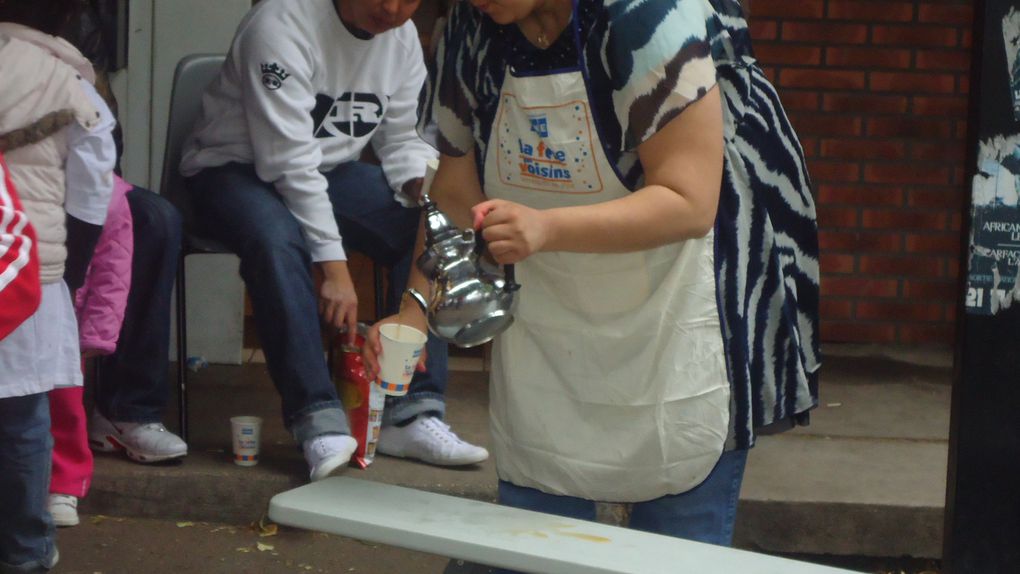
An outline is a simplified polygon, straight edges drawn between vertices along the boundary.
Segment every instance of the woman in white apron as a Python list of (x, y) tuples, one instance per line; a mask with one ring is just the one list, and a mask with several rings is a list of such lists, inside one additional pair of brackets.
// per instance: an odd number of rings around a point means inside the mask
[[(514, 324), (495, 341), (491, 383), (491, 428), (502, 503), (577, 518), (595, 519), (595, 501), (634, 503), (630, 527), (718, 544), (729, 544), (747, 450), (724, 448), (731, 432), (731, 390), (717, 276), (716, 214), (723, 185), (733, 128), (716, 74), (710, 23), (717, 13), (707, 0), (648, 0), (634, 3), (591, 0), (506, 0), (455, 4), (440, 45), (424, 118), (434, 120), (442, 159), (430, 195), (457, 224), (481, 229), (496, 262), (516, 264), (516, 280), (522, 285)], [(399, 320), (424, 325), (422, 314), (406, 304)], [(411, 285), (422, 288), (426, 281), (415, 271)]]

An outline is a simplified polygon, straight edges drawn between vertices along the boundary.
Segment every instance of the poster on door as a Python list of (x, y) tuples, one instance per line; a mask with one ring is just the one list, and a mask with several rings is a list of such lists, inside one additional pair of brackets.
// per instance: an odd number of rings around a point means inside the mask
[(997, 101), (1008, 100), (1012, 118), (1006, 115), (1001, 122), (985, 122), (979, 127), (980, 137), (977, 147), (977, 167), (972, 183), (971, 229), (965, 306), (968, 314), (993, 315), (1020, 302), (1020, 128), (1020, 12), (1011, 8), (1002, 20), (1002, 60), (1004, 64), (998, 72), (987, 75), (982, 83), (982, 113), (993, 111)]

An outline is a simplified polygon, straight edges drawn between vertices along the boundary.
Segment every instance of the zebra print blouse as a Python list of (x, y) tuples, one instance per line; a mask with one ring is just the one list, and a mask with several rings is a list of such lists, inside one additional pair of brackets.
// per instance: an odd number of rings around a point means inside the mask
[(608, 156), (629, 189), (641, 187), (643, 175), (636, 147), (717, 84), (724, 102), (725, 170), (715, 231), (717, 291), (733, 399), (730, 447), (749, 448), (755, 441), (755, 429), (775, 424), (807, 423), (807, 412), (817, 404), (819, 270), (815, 208), (802, 149), (775, 91), (754, 61), (745, 19), (737, 0), (576, 0), (573, 24), (546, 51), (530, 45), (515, 25), (499, 26), (464, 1), (455, 3), (438, 44), (421, 101), (420, 130), (444, 154), (459, 156), (474, 148), (480, 175), (506, 67), (523, 74), (577, 67), (584, 73), (595, 119)]

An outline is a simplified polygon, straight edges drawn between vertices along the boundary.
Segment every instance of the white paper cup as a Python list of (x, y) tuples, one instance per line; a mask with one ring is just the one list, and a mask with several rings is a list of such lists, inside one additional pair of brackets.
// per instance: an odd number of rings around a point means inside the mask
[(387, 395), (401, 396), (406, 394), (428, 336), (414, 327), (400, 324), (386, 324), (380, 327), (380, 339), (382, 347), (382, 353), (379, 359), (380, 364), (379, 385)]
[(238, 416), (230, 418), (233, 442), (234, 463), (241, 466), (255, 466), (258, 462), (258, 458), (262, 418), (253, 416)]

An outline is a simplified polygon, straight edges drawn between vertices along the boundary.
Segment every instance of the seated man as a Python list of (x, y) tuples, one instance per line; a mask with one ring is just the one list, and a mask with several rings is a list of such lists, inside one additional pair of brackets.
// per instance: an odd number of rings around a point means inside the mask
[[(318, 318), (355, 336), (357, 298), (346, 260), (345, 248), (358, 250), (392, 269), (389, 304), (395, 311), (409, 273), (420, 212), (416, 205), (427, 160), (436, 154), (415, 132), (417, 97), (426, 77), (422, 51), (414, 24), (409, 20), (419, 0), (262, 0), (241, 22), (222, 70), (204, 95), (202, 116), (185, 148), (181, 169), (186, 177), (197, 217), (205, 232), (229, 246), (241, 259), (241, 274), (249, 291), (258, 332), (274, 384), (281, 395), (285, 424), (302, 447), (314, 482), (346, 464), (356, 445), (323, 358)], [(427, 372), (416, 374), (407, 396), (388, 402), (378, 451), (441, 465), (474, 464), (488, 458), (486, 449), (463, 442), (443, 422), (447, 350), (443, 342), (429, 338)], [(381, 161), (381, 167), (358, 161), (369, 142)], [(316, 295), (312, 274), (313, 263), (324, 279)]]

